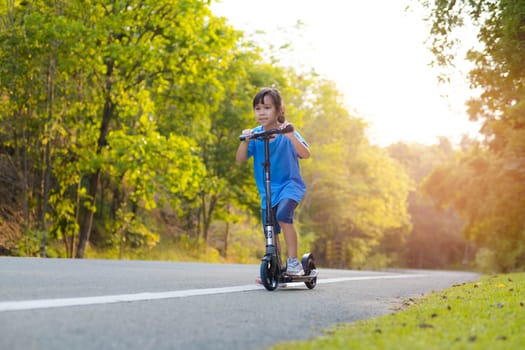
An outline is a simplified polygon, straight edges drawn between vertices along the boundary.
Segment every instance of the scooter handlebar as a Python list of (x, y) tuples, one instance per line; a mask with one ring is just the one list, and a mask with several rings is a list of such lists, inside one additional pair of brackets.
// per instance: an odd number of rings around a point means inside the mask
[(294, 128), (292, 124), (288, 124), (283, 128), (277, 128), (250, 134), (243, 134), (239, 136), (240, 141), (262, 138), (267, 137), (271, 135), (278, 134), (290, 133), (294, 131)]

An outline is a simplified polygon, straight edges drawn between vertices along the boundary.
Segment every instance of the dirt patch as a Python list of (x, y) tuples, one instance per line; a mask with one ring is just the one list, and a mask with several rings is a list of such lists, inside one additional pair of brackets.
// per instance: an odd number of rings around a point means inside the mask
[(9, 154), (0, 154), (0, 255), (9, 255), (10, 251), (15, 248), (22, 235), (23, 219), (22, 209), (18, 199), (19, 199), (22, 192), (22, 183)]

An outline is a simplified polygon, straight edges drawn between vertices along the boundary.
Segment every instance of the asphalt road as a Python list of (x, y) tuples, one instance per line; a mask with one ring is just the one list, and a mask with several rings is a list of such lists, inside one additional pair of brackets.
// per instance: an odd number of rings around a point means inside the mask
[(419, 296), (479, 278), (475, 273), (438, 271), (402, 270), (384, 272), (319, 269), (320, 274), (316, 288), (309, 290), (303, 284), (289, 285), (284, 289), (269, 292), (253, 283), (260, 267), (253, 265), (233, 265), (137, 261), (0, 258), (0, 349), (12, 350), (83, 349), (161, 350), (166, 349), (183, 349), (187, 350), (208, 349), (240, 350), (263, 349), (280, 341), (306, 339), (319, 335), (336, 324), (369, 318), (389, 313), (406, 298)]

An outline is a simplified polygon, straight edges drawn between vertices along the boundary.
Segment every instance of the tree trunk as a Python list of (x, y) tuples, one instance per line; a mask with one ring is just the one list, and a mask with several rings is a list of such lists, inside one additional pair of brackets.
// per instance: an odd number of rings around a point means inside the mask
[[(90, 237), (92, 226), (94, 214), (94, 209), (88, 209), (85, 214), (83, 218), (82, 223), (80, 227), (79, 240), (76, 254), (76, 258), (84, 258), (85, 251)], [(98, 188), (98, 184), (100, 176), (100, 170), (95, 171), (97, 172), (88, 175), (89, 189), (89, 194), (91, 198), (91, 208), (94, 208), (96, 204), (96, 197)]]
[[(91, 208), (88, 209), (83, 217), (80, 229), (78, 247), (76, 254), (76, 258), (83, 258), (85, 253), (86, 247), (90, 237), (93, 222), (94, 210), (96, 203), (96, 198), (98, 190), (98, 185), (100, 178), (100, 169), (96, 169), (93, 173), (88, 174), (87, 178), (89, 183), (89, 193), (91, 200)], [(109, 123), (113, 116), (115, 108), (111, 98), (112, 85), (111, 80), (114, 64), (113, 60), (107, 62), (106, 85), (106, 98), (103, 113), (103, 117), (98, 140), (96, 154), (100, 154), (102, 149), (107, 143), (107, 137), (109, 130)]]
[[(47, 257), (47, 229), (46, 214), (48, 210), (50, 186), (51, 180), (51, 153), (50, 140), (46, 144), (44, 158), (44, 164), (45, 170), (43, 174), (42, 203), (40, 218), (40, 226), (43, 233), (40, 250), (41, 257)], [(52, 55), (49, 61), (49, 67), (47, 85), (48, 100), (47, 101), (47, 109), (48, 113), (47, 124), (51, 123), (53, 116), (54, 92), (55, 59), (53, 55)]]
[[(224, 243), (223, 254), (224, 258), (228, 258), (229, 232), (229, 227), (230, 227), (229, 223), (230, 223), (228, 218), (226, 221), (224, 237)], [(228, 206), (226, 207), (228, 215), (230, 211), (230, 207), (229, 203), (225, 206)], [(229, 217), (229, 216), (230, 215), (226, 216)]]
[(30, 224), (29, 203), (29, 167), (28, 162), (29, 164), (27, 152), (29, 146), (28, 145), (29, 140), (28, 131), (24, 130), (22, 136), (22, 153), (21, 157), (23, 173), (23, 192), (24, 200), (23, 204), (24, 226), (24, 231), (30, 230)]

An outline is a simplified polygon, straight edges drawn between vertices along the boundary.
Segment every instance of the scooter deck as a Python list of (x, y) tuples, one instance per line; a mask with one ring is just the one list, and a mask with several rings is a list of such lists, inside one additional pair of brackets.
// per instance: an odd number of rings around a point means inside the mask
[(312, 270), (309, 275), (289, 275), (285, 273), (281, 276), (281, 282), (291, 283), (292, 282), (308, 282), (318, 277), (319, 274), (317, 270)]

